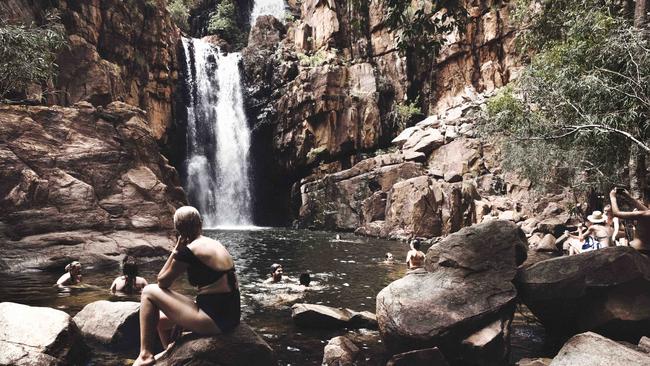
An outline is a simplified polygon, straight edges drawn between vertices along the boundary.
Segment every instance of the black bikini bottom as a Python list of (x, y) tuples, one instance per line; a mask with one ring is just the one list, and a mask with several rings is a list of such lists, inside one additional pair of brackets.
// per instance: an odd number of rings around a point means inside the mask
[(196, 300), (198, 307), (202, 310), (211, 318), (221, 331), (225, 333), (234, 329), (240, 322), (240, 294), (239, 290), (235, 290), (228, 293), (204, 294), (197, 295)]

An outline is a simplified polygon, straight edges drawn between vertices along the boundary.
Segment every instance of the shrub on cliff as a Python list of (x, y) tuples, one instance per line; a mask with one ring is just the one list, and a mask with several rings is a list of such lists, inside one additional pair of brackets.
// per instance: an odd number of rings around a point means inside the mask
[(216, 10), (211, 15), (208, 22), (208, 34), (216, 35), (228, 42), (236, 48), (241, 48), (246, 44), (245, 33), (240, 30), (236, 22), (236, 10), (234, 0), (222, 0), (217, 6)]
[(193, 0), (173, 0), (168, 3), (167, 8), (168, 11), (172, 20), (183, 32), (188, 33), (189, 31), (189, 12), (188, 3), (193, 3)]
[(530, 63), (512, 89), (507, 89), (490, 101), (484, 130), (490, 135), (505, 136), (504, 166), (519, 173), (542, 186), (557, 183), (579, 189), (605, 188), (628, 179), (623, 174), (626, 168), (634, 175), (636, 167), (629, 164), (635, 148), (650, 154), (650, 128), (647, 120), (650, 115), (650, 45), (647, 29), (636, 28), (623, 9), (617, 10), (596, 2), (573, 2), (561, 0), (551, 6), (544, 2), (532, 11), (526, 8), (529, 26), (520, 39), (526, 51), (534, 51)]
[(40, 84), (51, 80), (55, 77), (57, 68), (56, 59), (56, 52), (66, 43), (65, 31), (56, 14), (48, 14), (44, 25), (35, 25), (9, 24), (0, 20), (0, 99), (12, 93), (20, 93), (31, 84)]

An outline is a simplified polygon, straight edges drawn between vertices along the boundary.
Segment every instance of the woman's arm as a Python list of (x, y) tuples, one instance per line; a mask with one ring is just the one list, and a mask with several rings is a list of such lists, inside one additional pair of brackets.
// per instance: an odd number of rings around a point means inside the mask
[(178, 250), (186, 246), (186, 241), (183, 237), (179, 236), (177, 243), (174, 249), (160, 271), (157, 277), (158, 286), (161, 288), (169, 288), (176, 279), (186, 270), (188, 265), (186, 263), (180, 262), (174, 259), (176, 254)]
[(111, 293), (114, 294), (115, 294), (116, 290), (116, 286), (117, 282), (118, 279), (116, 278), (111, 285), (110, 290)]
[(610, 201), (612, 208), (612, 214), (616, 217), (626, 219), (637, 219), (645, 216), (647, 208), (634, 199), (625, 191), (624, 193), (633, 203), (637, 208), (643, 207), (642, 211), (635, 211), (631, 212), (625, 211), (620, 211), (617, 200), (617, 196), (616, 189), (613, 189), (610, 193)]
[(64, 274), (57, 280), (56, 285), (60, 286), (64, 286), (69, 283), (70, 278), (71, 278), (69, 273), (67, 272)]

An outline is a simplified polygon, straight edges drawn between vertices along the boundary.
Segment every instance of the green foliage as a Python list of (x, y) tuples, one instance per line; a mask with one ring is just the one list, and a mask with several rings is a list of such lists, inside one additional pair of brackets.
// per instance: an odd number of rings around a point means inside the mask
[(40, 26), (34, 25), (20, 25), (8, 24), (0, 21), (0, 99), (11, 92), (17, 92), (23, 89), (31, 83), (43, 83), (54, 78), (57, 70), (56, 59), (56, 53), (66, 43), (65, 30), (56, 14), (48, 14), (46, 18), (46, 23)]
[(423, 0), (414, 1), (393, 0), (385, 0), (388, 11), (385, 23), (397, 33), (398, 40), (397, 45), (402, 54), (412, 54), (417, 57), (435, 58), (444, 44), (444, 35), (458, 29), (463, 29), (468, 14), (459, 0), (452, 0), (427, 1)]
[(172, 20), (181, 30), (185, 32), (189, 32), (189, 10), (188, 5), (189, 5), (187, 0), (172, 0), (167, 4), (167, 9), (170, 14)]
[(402, 103), (396, 105), (395, 109), (397, 117), (396, 119), (397, 127), (401, 130), (405, 128), (410, 123), (414, 116), (423, 114), (419, 106), (419, 98), (417, 98), (411, 102), (406, 101)]
[(513, 88), (506, 89), (489, 101), (486, 115), (487, 119), (481, 130), (488, 136), (504, 136), (504, 168), (516, 171), (536, 184), (550, 189), (554, 183), (570, 184), (575, 188), (605, 188), (621, 179), (621, 173), (628, 161), (630, 144), (634, 143), (630, 136), (646, 143), (650, 138), (650, 128), (647, 121), (650, 114), (650, 43), (647, 35), (634, 28), (629, 20), (607, 6), (594, 5), (588, 6), (579, 1), (572, 6), (567, 2), (559, 1), (564, 13), (558, 14), (554, 8), (545, 20), (544, 14), (535, 14), (537, 24), (550, 24), (558, 27), (539, 30), (557, 38), (544, 38), (541, 33), (531, 30), (526, 41), (528, 45), (539, 50)]
[(238, 28), (235, 21), (236, 13), (236, 9), (233, 0), (222, 0), (217, 6), (216, 10), (212, 13), (208, 22), (208, 34), (217, 35), (236, 47), (244, 46), (246, 41), (245, 39), (246, 35)]
[(326, 51), (322, 49), (311, 55), (307, 55), (303, 53), (297, 53), (298, 60), (302, 66), (315, 67), (320, 66), (326, 63), (328, 58), (328, 55)]

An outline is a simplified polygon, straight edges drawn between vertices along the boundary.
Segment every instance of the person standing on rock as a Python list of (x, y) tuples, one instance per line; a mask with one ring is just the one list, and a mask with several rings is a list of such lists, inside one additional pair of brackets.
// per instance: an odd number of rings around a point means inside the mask
[(56, 282), (56, 286), (62, 287), (67, 286), (74, 285), (78, 284), (82, 282), (82, 273), (81, 275), (82, 268), (81, 263), (77, 261), (73, 261), (65, 267), (66, 273), (61, 276)]
[[(614, 217), (626, 220), (635, 220), (636, 222), (634, 234), (634, 238), (630, 241), (629, 245), (645, 255), (650, 255), (650, 209), (641, 202), (632, 197), (626, 189), (616, 188), (610, 192), (610, 200)], [(635, 211), (620, 211), (618, 204), (618, 195), (620, 195), (634, 207)]]
[(116, 278), (113, 282), (110, 288), (111, 293), (115, 294), (117, 292), (128, 294), (139, 293), (149, 283), (142, 277), (137, 276), (138, 274), (138, 267), (136, 259), (131, 256), (125, 256), (125, 257), (122, 263), (123, 276)]
[(411, 250), (408, 251), (406, 258), (406, 263), (410, 271), (411, 270), (419, 268), (422, 268), (424, 264), (425, 254), (420, 250), (421, 246), (421, 242), (416, 239), (411, 242)]
[[(158, 275), (158, 283), (146, 286), (142, 292), (140, 312), (140, 338), (141, 346), (139, 355), (134, 364), (136, 366), (151, 365), (155, 363), (153, 352), (157, 328), (163, 348), (167, 349), (171, 339), (172, 330), (176, 325), (202, 335), (213, 335), (232, 331), (240, 322), (240, 293), (233, 258), (222, 244), (212, 239), (202, 236), (202, 221), (199, 213), (194, 207), (184, 206), (175, 211), (173, 222), (179, 235), (174, 249)], [(195, 302), (170, 288), (173, 283), (183, 272), (187, 272), (189, 283), (198, 287), (198, 294)]]

